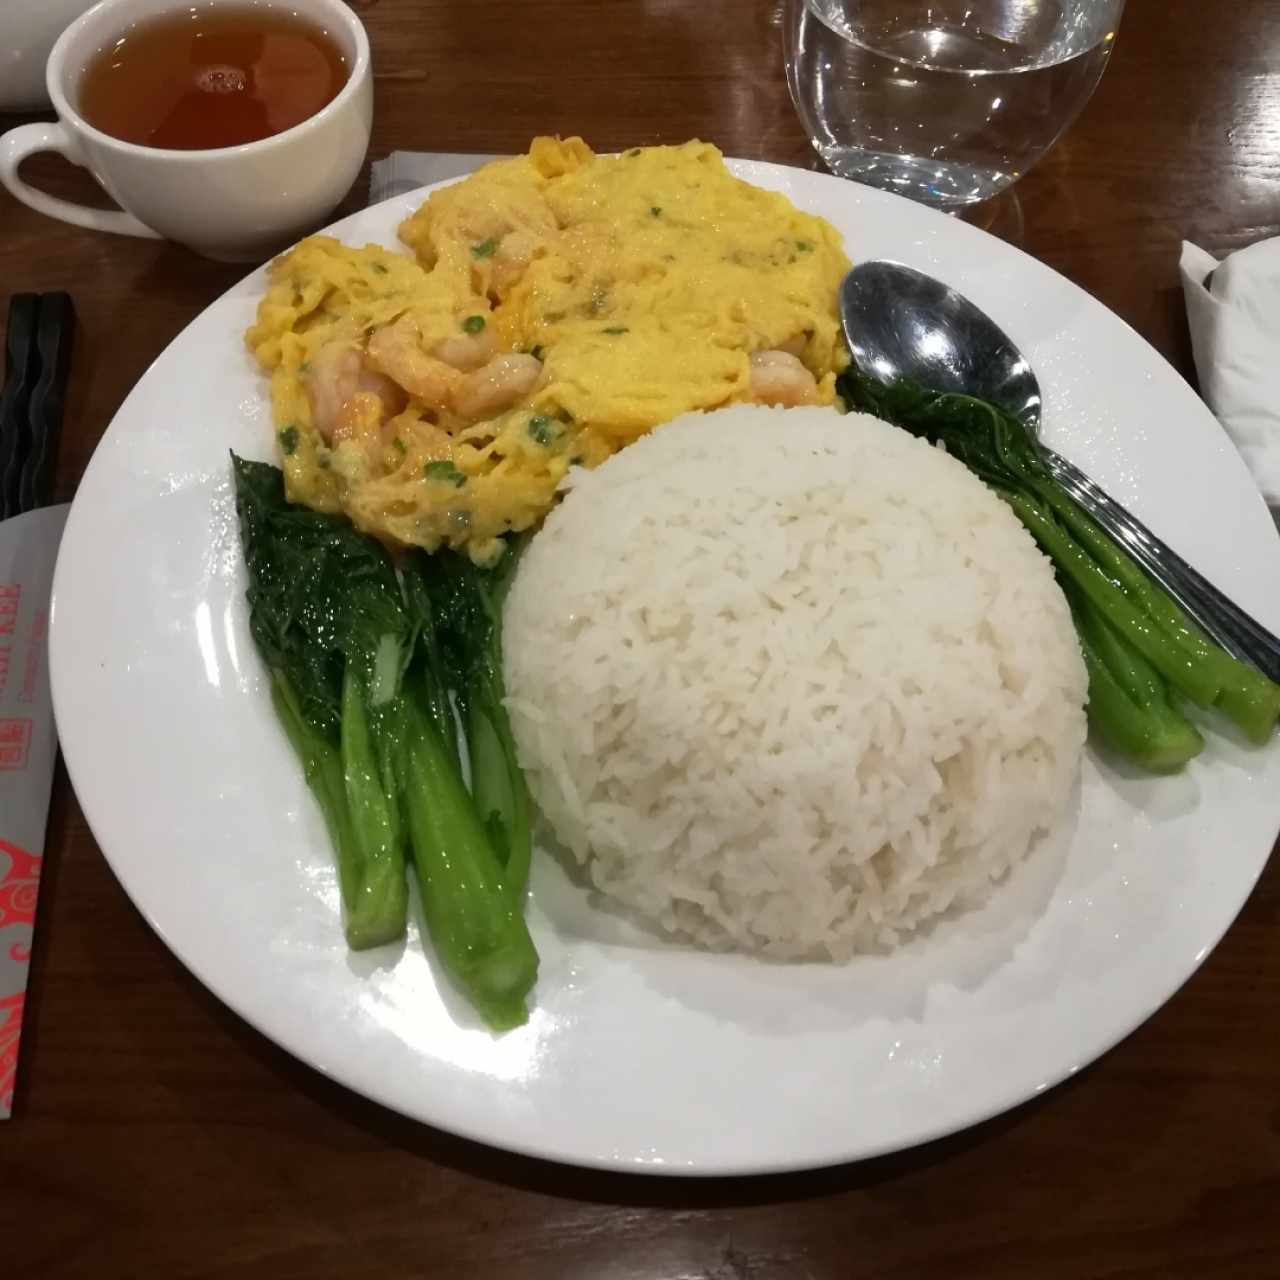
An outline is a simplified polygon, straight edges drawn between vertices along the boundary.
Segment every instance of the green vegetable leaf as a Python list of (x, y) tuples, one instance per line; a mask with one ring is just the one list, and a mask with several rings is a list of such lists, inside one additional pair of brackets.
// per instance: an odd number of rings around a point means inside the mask
[(472, 246), (471, 251), (472, 255), (477, 259), (485, 259), (491, 256), (496, 251), (498, 241), (491, 237)]
[(483, 331), (486, 326), (486, 320), (484, 316), (479, 314), (467, 316), (462, 323), (463, 330), (469, 334), (477, 334)]
[(291, 456), (296, 450), (299, 439), (299, 433), (297, 427), (293, 425), (288, 425), (279, 431), (277, 437), (282, 453), (286, 456)]

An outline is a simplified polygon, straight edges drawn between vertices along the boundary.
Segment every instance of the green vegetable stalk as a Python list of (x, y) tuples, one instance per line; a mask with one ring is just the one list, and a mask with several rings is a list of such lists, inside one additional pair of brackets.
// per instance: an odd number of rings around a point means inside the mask
[[(497, 570), (482, 570), (454, 552), (413, 553), (404, 564), (406, 598), (423, 634), (421, 658), (409, 672), (410, 687), (423, 695), (409, 706), (408, 758), (414, 786), (405, 791), (414, 861), (427, 926), (441, 962), (494, 1029), (505, 1029), (525, 1021), (524, 998), (536, 979), (538, 960), (522, 914), (531, 848), (527, 793), (502, 703), (501, 602), (518, 554), (509, 548)], [(469, 795), (460, 770), (454, 704), (462, 723), (471, 782)]]
[(838, 389), (848, 405), (885, 419), (933, 443), (940, 443), (1005, 500), (1051, 558), (1070, 601), (1090, 679), (1090, 723), (1097, 735), (1144, 767), (1161, 772), (1178, 768), (1202, 749), (1202, 737), (1169, 700), (1170, 687), (1199, 707), (1216, 707), (1258, 744), (1269, 740), (1280, 717), (1280, 687), (1206, 638), (1171, 597), (1062, 489), (1044, 464), (1027, 426), (996, 405), (959, 394), (934, 392), (904, 380), (886, 387), (850, 367), (841, 377)]
[(415, 868), (426, 926), (440, 962), (494, 1031), (510, 1029), (526, 1021), (525, 997), (537, 979), (538, 959), (518, 902), (509, 888), (489, 836), (453, 762), (452, 754), (428, 717), (410, 703), (407, 766), (415, 782), (405, 792)]
[(1203, 737), (1168, 701), (1166, 689), (1157, 671), (1109, 625), (1100, 611), (1074, 587), (1066, 588), (1089, 677), (1089, 719), (1091, 728), (1115, 750), (1152, 772), (1175, 772), (1203, 749)]
[(294, 691), (279, 670), (272, 672), (272, 701), (293, 747), (304, 765), (304, 776), (321, 809), (338, 859), (339, 882), (346, 918), (346, 937), (353, 950), (374, 946), (399, 938), (404, 928), (404, 904), (398, 887), (403, 883), (403, 869), (389, 859), (384, 865), (370, 860), (359, 843), (350, 812), (341, 752), (324, 736), (302, 718)]
[(531, 854), (530, 803), (503, 700), (501, 636), (501, 605), (513, 576), (520, 548), (513, 544), (493, 571), (480, 570), (463, 557), (449, 553), (414, 557), (406, 574), (418, 573), (430, 603), (443, 677), (455, 695), (465, 730), (472, 793), (505, 870), (505, 880), (517, 901), (524, 897)]

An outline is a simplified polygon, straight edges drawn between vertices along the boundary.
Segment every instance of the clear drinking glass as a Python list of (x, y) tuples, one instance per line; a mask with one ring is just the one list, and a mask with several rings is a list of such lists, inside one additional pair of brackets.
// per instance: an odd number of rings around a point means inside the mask
[(939, 207), (956, 208), (984, 201), (1017, 180), (1051, 147), (1088, 101), (1108, 60), (1125, 0), (785, 0), (784, 33), (787, 71), (792, 98), (817, 151), (834, 173)]

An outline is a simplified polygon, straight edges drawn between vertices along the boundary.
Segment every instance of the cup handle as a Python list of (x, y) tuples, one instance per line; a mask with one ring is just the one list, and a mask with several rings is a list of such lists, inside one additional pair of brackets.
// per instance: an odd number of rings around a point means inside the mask
[(78, 166), (84, 167), (84, 162), (68, 131), (60, 123), (38, 123), (19, 126), (0, 136), (0, 182), (17, 199), (31, 208), (54, 218), (85, 228), (139, 237), (161, 239), (159, 234), (127, 212), (94, 209), (41, 192), (23, 180), (18, 173), (19, 166), (26, 157), (42, 151), (57, 151)]

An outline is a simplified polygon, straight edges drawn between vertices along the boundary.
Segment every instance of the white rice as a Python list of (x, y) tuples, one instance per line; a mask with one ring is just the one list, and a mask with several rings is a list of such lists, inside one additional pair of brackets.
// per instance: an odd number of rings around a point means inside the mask
[(677, 419), (575, 481), (528, 549), (505, 608), (505, 673), (515, 736), (535, 800), (561, 842), (588, 867), (594, 885), (672, 935), (715, 949), (736, 948), (787, 958), (847, 958), (855, 952), (887, 948), (949, 907), (975, 904), (1065, 812), (1085, 739), (1086, 675), (1067, 606), (1047, 560), (1007, 507), (951, 457), (869, 416), (740, 406)]

